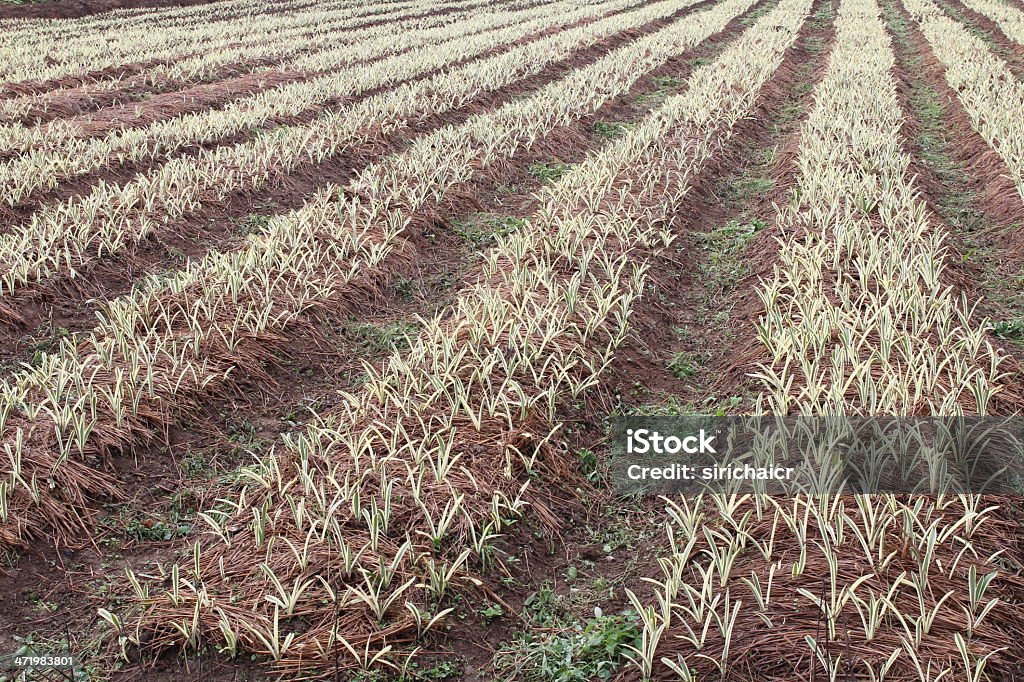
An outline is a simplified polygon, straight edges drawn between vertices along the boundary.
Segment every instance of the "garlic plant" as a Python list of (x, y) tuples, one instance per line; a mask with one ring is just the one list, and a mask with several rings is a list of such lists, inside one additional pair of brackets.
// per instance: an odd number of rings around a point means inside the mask
[[(971, 120), (973, 127), (1005, 163), (1020, 196), (1007, 200), (1024, 200), (1024, 85), (1012, 73), (1003, 60), (994, 54), (982, 39), (972, 34), (966, 27), (949, 17), (931, 0), (906, 0), (905, 6), (918, 23), (936, 57), (945, 68), (945, 78), (957, 96)], [(1020, 11), (1006, 5), (1005, 10), (1016, 18), (1016, 25), (1020, 26)]]

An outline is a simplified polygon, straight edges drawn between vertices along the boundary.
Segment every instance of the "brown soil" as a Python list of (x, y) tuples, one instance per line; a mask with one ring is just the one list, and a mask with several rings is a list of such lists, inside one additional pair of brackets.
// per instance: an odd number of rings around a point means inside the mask
[(38, 0), (19, 4), (8, 0), (0, 4), (0, 19), (59, 19), (76, 18), (118, 9), (160, 7), (172, 7), (208, 4), (213, 0)]
[[(218, 72), (216, 82), (192, 85), (167, 82), (157, 86), (146, 85), (142, 77), (132, 79), (117, 90), (96, 89), (88, 85), (51, 92), (31, 110), (15, 122), (25, 125), (44, 124), (57, 119), (69, 119), (82, 125), (81, 137), (96, 137), (117, 129), (148, 126), (153, 122), (196, 111), (219, 107), (233, 100), (282, 84), (308, 78), (311, 74), (276, 70), (251, 73), (259, 64), (237, 64)], [(16, 154), (0, 154), (0, 158), (7, 158)], [(175, 85), (187, 85), (178, 91)]]

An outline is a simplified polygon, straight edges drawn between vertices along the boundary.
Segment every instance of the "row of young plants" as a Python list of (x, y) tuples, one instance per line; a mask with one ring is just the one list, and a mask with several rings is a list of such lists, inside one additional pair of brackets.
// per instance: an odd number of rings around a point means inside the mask
[[(618, 32), (635, 28), (679, 11), (680, 4), (669, 0), (563, 31), (418, 80), (414, 80), (321, 115), (307, 125), (284, 127), (251, 140), (170, 160), (162, 166), (121, 186), (100, 182), (90, 194), (41, 209), (29, 222), (0, 237), (0, 301), (29, 282), (70, 275), (101, 255), (113, 255), (136, 244), (167, 221), (190, 215), (207, 203), (222, 200), (233, 192), (257, 190), (289, 173), (302, 163), (318, 163), (351, 150), (366, 147), (407, 125), (410, 118), (448, 113), (482, 94), (503, 88)], [(462, 40), (460, 46), (444, 45), (428, 63), (421, 52), (414, 61), (408, 54), (385, 71), (369, 68), (355, 72), (362, 91), (431, 72), (449, 63), (483, 53), (536, 30), (533, 25), (507, 28), (503, 35), (485, 35), (480, 41)], [(546, 22), (559, 24), (555, 17)]]
[[(666, 531), (671, 548), (650, 598), (630, 595), (644, 622), (643, 645), (634, 658), (646, 677), (656, 672), (684, 680), (791, 676), (796, 668), (834, 681), (845, 676), (876, 680), (988, 679), (986, 669), (1005, 668), (1021, 653), (1009, 640), (1010, 624), (1020, 617), (1019, 607), (1004, 605), (996, 596), (1001, 577), (999, 557), (1008, 540), (998, 520), (999, 504), (980, 496), (937, 491), (933, 496), (803, 494), (786, 500), (762, 495), (720, 494), (668, 501)], [(1000, 355), (985, 338), (985, 327), (962, 296), (945, 284), (945, 235), (917, 190), (900, 134), (903, 115), (894, 78), (895, 54), (875, 0), (843, 0), (836, 21), (836, 38), (824, 76), (815, 91), (814, 106), (801, 128), (796, 183), (790, 203), (778, 210), (780, 262), (757, 289), (764, 311), (756, 328), (765, 359), (756, 377), (763, 388), (755, 412), (783, 415), (926, 415), (985, 414), (1004, 381)]]
[(0, 190), (12, 206), (38, 190), (52, 188), (76, 176), (97, 172), (112, 164), (146, 162), (193, 145), (209, 145), (266, 124), (269, 120), (288, 119), (331, 102), (403, 79), (412, 67), (418, 73), (450, 63), (455, 56), (503, 46), (539, 30), (553, 29), (626, 7), (637, 0), (625, 0), (582, 8), (574, 1), (554, 3), (537, 8), (519, 9), (533, 4), (532, 0), (508, 3), (508, 10), (483, 13), (472, 7), (441, 26), (413, 31), (410, 26), (381, 25), (339, 47), (307, 57), (323, 75), (264, 89), (253, 95), (233, 101), (224, 107), (196, 112), (161, 120), (145, 127), (116, 130), (96, 139), (78, 135), (75, 123), (20, 128), (27, 134), (12, 143), (14, 147), (31, 150), (0, 165)]
[(10, 465), (5, 481), (0, 481), (0, 527), (8, 541), (23, 532), (40, 533), (48, 524), (59, 530), (70, 527), (85, 497), (112, 493), (113, 481), (87, 468), (82, 460), (110, 447), (123, 447), (145, 438), (151, 425), (166, 423), (191, 397), (222, 387), (234, 367), (252, 365), (266, 348), (264, 341), (313, 308), (345, 296), (357, 298), (374, 284), (388, 255), (404, 246), (402, 235), (411, 219), (456, 187), (624, 93), (646, 73), (723, 29), (732, 18), (749, 8), (754, 0), (728, 0), (711, 11), (696, 12), (630, 43), (524, 98), (415, 140), (409, 149), (365, 168), (349, 185), (328, 187), (300, 209), (272, 219), (265, 233), (252, 236), (239, 252), (209, 254), (170, 277), (150, 277), (131, 295), (109, 302), (100, 313), (102, 324), (88, 337), (76, 343), (66, 339), (59, 349), (5, 383), (0, 405), (0, 426)]
[(223, 47), (188, 52), (176, 59), (157, 62), (140, 69), (117, 70), (106, 76), (69, 81), (65, 86), (52, 88), (43, 85), (40, 92), (0, 101), (0, 116), (9, 123), (0, 128), (0, 151), (22, 149), (31, 144), (61, 142), (66, 132), (75, 133), (80, 126), (65, 119), (55, 119), (44, 125), (35, 125), (33, 112), (45, 112), (53, 107), (95, 109), (101, 103), (129, 102), (144, 92), (166, 92), (248, 73), (272, 79), (282, 72), (295, 77), (314, 73), (318, 55), (325, 53), (321, 67), (329, 69), (333, 52), (350, 44), (388, 34), (398, 43), (405, 41), (405, 33), (444, 25), (465, 18), (468, 10), (478, 10), (485, 4), (480, 0), (461, 1), (442, 4), (435, 2), (421, 2), (386, 17), (351, 16), (345, 11), (336, 19), (330, 14), (318, 13), (299, 22), (292, 28), (273, 28), (226, 43)]

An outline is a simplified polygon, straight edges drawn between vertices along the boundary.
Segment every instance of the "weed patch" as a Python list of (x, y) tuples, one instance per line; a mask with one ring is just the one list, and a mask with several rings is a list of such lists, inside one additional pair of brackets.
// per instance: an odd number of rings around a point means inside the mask
[(559, 180), (564, 174), (570, 170), (571, 166), (565, 163), (552, 161), (545, 163), (541, 162), (533, 163), (528, 166), (528, 171), (530, 175), (542, 182), (553, 182)]

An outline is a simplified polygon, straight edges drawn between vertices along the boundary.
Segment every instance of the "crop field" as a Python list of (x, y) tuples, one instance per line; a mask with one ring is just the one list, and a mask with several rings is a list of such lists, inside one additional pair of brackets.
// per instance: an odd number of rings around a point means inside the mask
[(184, 4), (47, 0), (0, 7), (0, 680), (636, 681), (1024, 682), (1024, 486), (1015, 478), (997, 494), (929, 487), (915, 493), (623, 495), (611, 480), (614, 419), (682, 416), (1019, 417), (1024, 410), (1024, 1), (1002, 0), (228, 0)]

